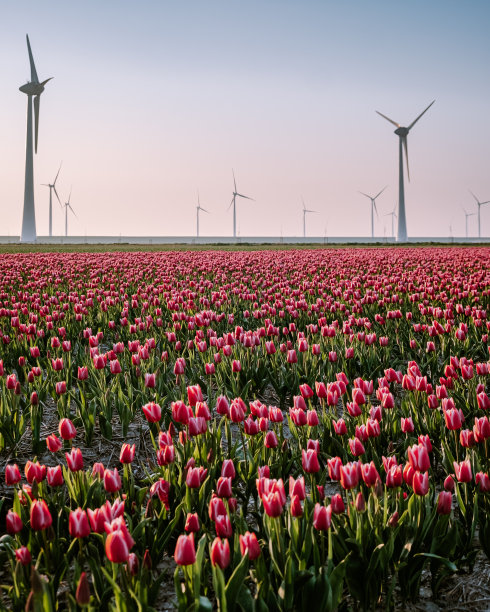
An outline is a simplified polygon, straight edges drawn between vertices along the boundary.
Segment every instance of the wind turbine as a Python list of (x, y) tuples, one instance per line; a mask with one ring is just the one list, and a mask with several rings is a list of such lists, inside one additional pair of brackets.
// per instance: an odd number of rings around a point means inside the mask
[(386, 185), (377, 195), (373, 197), (363, 192), (358, 192), (371, 200), (371, 236), (374, 240), (374, 212), (376, 209), (376, 213), (377, 217), (379, 217), (376, 205), (376, 200), (383, 192), (387, 187)]
[(201, 211), (205, 212), (209, 214), (209, 212), (200, 205), (199, 195), (199, 191), (198, 194), (198, 204), (196, 207), (196, 212), (197, 232), (197, 237), (199, 237), (199, 212)]
[(306, 214), (309, 213), (317, 213), (318, 211), (306, 209), (305, 204), (303, 199), (302, 198), (303, 210), (303, 236), (305, 239), (306, 235)]
[(483, 202), (479, 201), (477, 197), (470, 191), (471, 194), (474, 198), (478, 206), (478, 235), (479, 239), (481, 237), (480, 224), (480, 210), (481, 206), (486, 204), (490, 203), (490, 201), (487, 201)]
[(30, 45), (29, 37), (26, 35), (31, 74), (31, 80), (19, 87), (19, 90), (28, 96), (27, 113), (26, 163), (25, 170), (25, 184), (23, 214), (21, 237), (21, 242), (36, 242), (36, 227), (34, 197), (33, 156), (32, 101), (34, 95), (35, 134), (34, 149), (37, 154), (39, 118), (40, 97), (45, 85), (52, 77), (47, 79), (43, 82), (39, 82)]
[(48, 186), (50, 191), (49, 192), (49, 236), (52, 237), (52, 191), (54, 190), (56, 196), (61, 207), (63, 206), (61, 202), (55, 186), (61, 167), (61, 163), (59, 169), (55, 178), (53, 184), (41, 184), (44, 186)]
[(70, 203), (71, 195), (71, 191), (70, 189), (70, 194), (68, 200), (64, 205), (65, 211), (65, 237), (69, 236), (68, 235), (68, 207), (77, 219), (78, 218)]
[(390, 216), (392, 217), (391, 221), (392, 233), (392, 238), (394, 238), (394, 218), (398, 217), (397, 216), (396, 211), (396, 203), (395, 206), (392, 212), (390, 213), (385, 214), (385, 216)]
[(407, 127), (403, 127), (399, 124), (378, 111), (376, 111), (378, 114), (397, 127), (397, 128), (394, 132), (399, 138), (399, 203), (398, 226), (397, 241), (404, 242), (407, 240), (406, 216), (405, 209), (404, 180), (403, 171), (403, 149), (405, 149), (405, 154), (408, 180), (410, 180), (408, 158), (407, 137), (410, 131), (417, 122), (427, 111), (431, 107), (435, 101), (435, 100)]
[(242, 194), (238, 193), (237, 190), (236, 181), (233, 169), (232, 169), (234, 184), (234, 189), (232, 199), (228, 209), (233, 205), (233, 238), (236, 238), (236, 196), (240, 197), (254, 201), (254, 199)]
[(465, 215), (465, 222), (466, 238), (468, 238), (468, 217), (473, 216), (477, 213), (468, 213), (463, 207), (462, 209)]

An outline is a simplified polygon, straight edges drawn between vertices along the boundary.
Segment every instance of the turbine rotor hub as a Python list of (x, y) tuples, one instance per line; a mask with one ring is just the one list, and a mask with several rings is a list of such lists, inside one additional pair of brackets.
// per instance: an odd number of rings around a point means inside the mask
[(393, 132), (399, 136), (403, 137), (407, 136), (409, 132), (408, 128), (404, 127), (399, 127)]
[(19, 87), (20, 91), (27, 94), (28, 95), (37, 95), (41, 94), (44, 90), (44, 85), (40, 83), (29, 82)]

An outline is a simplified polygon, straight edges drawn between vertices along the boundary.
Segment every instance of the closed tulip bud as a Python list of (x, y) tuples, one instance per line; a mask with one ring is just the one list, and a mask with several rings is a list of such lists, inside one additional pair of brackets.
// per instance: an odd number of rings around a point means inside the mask
[(63, 440), (70, 440), (76, 437), (77, 431), (71, 420), (67, 418), (63, 418), (59, 423), (58, 431), (60, 435)]
[(366, 504), (364, 496), (362, 492), (359, 492), (356, 497), (355, 504), (356, 511), (361, 513), (365, 511), (366, 509)]
[(291, 498), (295, 495), (299, 497), (300, 500), (304, 500), (306, 496), (305, 485), (304, 477), (299, 477), (296, 481), (291, 475), (289, 478), (289, 494)]
[(120, 476), (116, 467), (113, 471), (106, 469), (104, 473), (104, 488), (107, 492), (112, 493), (120, 490), (122, 485)]
[(78, 367), (78, 380), (82, 381), (88, 379), (88, 368), (85, 366), (81, 367)]
[(427, 449), (423, 444), (417, 444), (419, 445), (414, 445), (408, 448), (408, 457), (410, 465), (414, 471), (419, 471), (423, 472), (427, 471), (430, 467), (430, 461)]
[(316, 450), (310, 449), (306, 451), (302, 448), (302, 464), (303, 470), (307, 473), (315, 473), (319, 471), (320, 467)]
[(391, 409), (393, 408), (395, 404), (393, 395), (390, 393), (385, 393), (382, 398), (381, 400), (381, 404), (384, 409)]
[(228, 538), (232, 536), (233, 532), (231, 522), (229, 516), (226, 514), (216, 516), (215, 527), (217, 536), (224, 538)]
[(228, 416), (229, 414), (229, 404), (227, 398), (224, 396), (218, 396), (216, 400), (216, 412), (221, 415), (224, 416)]
[(388, 526), (391, 528), (396, 528), (398, 524), (399, 516), (399, 514), (396, 510), (390, 517), (388, 521)]
[(8, 464), (5, 468), (5, 482), (7, 486), (11, 486), (17, 484), (21, 479), (21, 474), (17, 464)]
[(469, 448), (475, 445), (476, 444), (474, 435), (473, 431), (467, 429), (465, 430), (461, 430), (460, 433), (460, 442), (461, 446), (465, 448)]
[(351, 417), (356, 417), (361, 415), (362, 411), (359, 405), (355, 402), (347, 402), (347, 408), (348, 412)]
[(69, 532), (72, 537), (77, 538), (82, 538), (87, 537), (90, 533), (90, 528), (87, 515), (85, 511), (78, 507), (75, 511), (71, 511), (69, 517)]
[(157, 451), (157, 462), (159, 466), (165, 466), (170, 464), (174, 462), (175, 458), (175, 447), (172, 445), (167, 445)]
[(352, 462), (340, 466), (340, 481), (343, 488), (347, 490), (355, 488), (358, 484), (359, 480), (359, 473), (357, 464)]
[(107, 558), (113, 563), (127, 563), (129, 556), (129, 549), (126, 537), (122, 530), (111, 531), (108, 535), (105, 544), (105, 550)]
[(327, 464), (328, 468), (329, 478), (334, 481), (339, 481), (341, 477), (341, 473), (340, 469), (342, 465), (342, 460), (338, 457), (334, 457), (327, 460)]
[(437, 505), (437, 513), (443, 515), (450, 514), (451, 510), (452, 502), (452, 493), (448, 491), (441, 491), (438, 496)]
[(131, 445), (124, 443), (121, 448), (120, 456), (119, 459), (121, 463), (125, 464), (129, 464), (133, 462), (135, 455), (135, 444)]
[(25, 466), (25, 473), (27, 481), (31, 484), (36, 480), (37, 483), (40, 483), (46, 476), (46, 466), (41, 464), (38, 462), (33, 462), (29, 460)]
[(307, 425), (311, 427), (317, 426), (319, 423), (319, 419), (316, 410), (312, 409), (307, 411), (306, 415), (307, 419)]
[(93, 464), (92, 471), (91, 473), (93, 477), (103, 478), (105, 470), (104, 466), (101, 462), (97, 462)]
[(79, 471), (83, 469), (83, 457), (81, 452), (79, 448), (73, 448), (70, 453), (65, 453), (66, 460), (70, 471), (74, 472)]
[(222, 499), (216, 496), (211, 498), (209, 505), (208, 513), (211, 520), (215, 521), (218, 516), (226, 514), (226, 509), (224, 503)]
[(62, 443), (60, 439), (54, 434), (50, 434), (46, 439), (46, 444), (49, 451), (54, 453), (59, 451), (62, 447)]
[(18, 562), (22, 565), (26, 566), (30, 564), (32, 559), (31, 554), (28, 548), (24, 546), (15, 550), (15, 555)]
[(7, 531), (10, 535), (14, 535), (22, 530), (23, 526), (22, 521), (18, 514), (14, 510), (9, 510), (6, 517), (6, 525)]
[(359, 456), (365, 453), (365, 449), (363, 443), (356, 437), (352, 439), (349, 439), (349, 445), (350, 451), (355, 457)]
[(61, 466), (59, 465), (53, 467), (47, 467), (47, 482), (49, 486), (54, 487), (62, 486), (64, 482)]
[(189, 404), (193, 408), (199, 402), (203, 402), (203, 395), (201, 389), (199, 385), (187, 386), (187, 392)]
[(460, 428), (462, 424), (462, 421), (460, 413), (456, 408), (452, 408), (447, 410), (444, 410), (444, 414), (446, 426), (450, 430), (456, 430)]
[(340, 419), (337, 421), (333, 420), (334, 430), (336, 435), (346, 435), (347, 433), (347, 428), (344, 419)]
[(250, 562), (256, 559), (261, 555), (261, 550), (257, 538), (255, 534), (247, 531), (245, 534), (239, 536), (239, 539), (241, 555), (244, 556), (248, 554)]
[(415, 471), (413, 477), (412, 485), (414, 493), (420, 496), (424, 496), (428, 493), (429, 487), (429, 479), (428, 472)]
[(232, 479), (228, 477), (223, 477), (221, 476), (217, 482), (216, 488), (216, 492), (219, 497), (223, 497), (228, 498), (232, 496)]
[(185, 526), (185, 531), (188, 533), (194, 532), (198, 532), (200, 528), (198, 513), (188, 513), (187, 516)]
[(66, 382), (64, 381), (60, 381), (62, 382), (57, 382), (55, 386), (55, 390), (57, 395), (61, 395), (66, 393), (67, 389)]
[(221, 472), (221, 476), (233, 479), (236, 475), (236, 472), (233, 461), (232, 459), (224, 459), (223, 462)]
[(266, 514), (271, 517), (277, 517), (281, 515), (283, 509), (283, 505), (280, 493), (277, 491), (273, 491), (269, 493), (262, 495), (262, 501)]
[(483, 391), (482, 392), (477, 394), (477, 401), (479, 409), (486, 410), (490, 409), (490, 399), (488, 395)]
[(412, 433), (414, 430), (414, 425), (411, 417), (403, 418), (402, 416), (401, 421), (401, 429), (403, 433)]
[(304, 512), (302, 506), (300, 497), (297, 495), (292, 495), (291, 497), (291, 501), (290, 508), (291, 516), (298, 518), (302, 516)]
[(326, 531), (330, 528), (331, 524), (331, 520), (332, 510), (331, 506), (326, 507), (317, 503), (314, 508), (313, 520), (313, 524), (314, 528), (320, 531)]
[(345, 505), (342, 497), (340, 494), (336, 494), (332, 496), (331, 500), (331, 504), (332, 512), (335, 514), (342, 514), (345, 510)]
[(161, 408), (157, 403), (151, 402), (142, 407), (143, 412), (148, 422), (151, 423), (159, 422), (162, 414)]
[(230, 561), (230, 550), (229, 543), (227, 539), (220, 539), (218, 536), (213, 542), (210, 553), (210, 558), (213, 566), (218, 566), (222, 571), (229, 565)]
[(368, 464), (361, 464), (361, 472), (362, 478), (365, 483), (368, 487), (374, 486), (376, 482), (380, 480), (380, 477), (378, 472), (373, 461)]
[(52, 517), (47, 505), (44, 500), (34, 500), (31, 505), (30, 514), (30, 525), (33, 530), (37, 531), (46, 529), (52, 525)]
[(472, 476), (471, 464), (469, 460), (466, 460), (459, 463), (453, 461), (454, 472), (455, 470), (456, 479), (460, 482), (466, 483), (467, 482), (471, 482)]
[(479, 472), (475, 475), (475, 481), (478, 487), (480, 492), (485, 493), (490, 492), (490, 479), (487, 473)]

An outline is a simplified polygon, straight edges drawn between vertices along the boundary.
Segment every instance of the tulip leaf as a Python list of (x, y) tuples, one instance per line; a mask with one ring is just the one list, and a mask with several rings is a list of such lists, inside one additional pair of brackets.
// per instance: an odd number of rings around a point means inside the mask
[(453, 572), (457, 572), (458, 570), (457, 566), (449, 559), (438, 555), (433, 553), (429, 553), (421, 552), (423, 553), (418, 553), (413, 556), (416, 557), (423, 557), (437, 560), (443, 564), (449, 569)]
[(225, 593), (229, 612), (234, 610), (239, 592), (243, 584), (246, 574), (247, 576), (249, 561), (248, 555), (244, 555), (228, 581), (225, 588)]

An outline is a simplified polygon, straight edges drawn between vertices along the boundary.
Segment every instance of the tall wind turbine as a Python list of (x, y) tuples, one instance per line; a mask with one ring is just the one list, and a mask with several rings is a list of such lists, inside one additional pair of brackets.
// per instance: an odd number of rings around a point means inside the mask
[(238, 193), (237, 190), (235, 175), (232, 169), (234, 184), (234, 189), (232, 199), (228, 209), (233, 205), (233, 238), (236, 238), (236, 197), (239, 197), (255, 201), (254, 199), (242, 194)]
[(70, 189), (70, 194), (68, 200), (64, 205), (65, 211), (65, 237), (69, 236), (68, 235), (68, 207), (74, 215), (74, 216), (78, 218), (75, 212), (70, 203), (71, 195), (71, 191)]
[(358, 192), (371, 200), (371, 236), (374, 240), (374, 212), (376, 209), (376, 214), (378, 217), (378, 213), (376, 205), (376, 200), (383, 192), (387, 187), (386, 185), (377, 195), (373, 197), (363, 192)]
[(378, 111), (375, 112), (397, 127), (394, 132), (399, 138), (399, 204), (397, 240), (404, 243), (407, 239), (404, 186), (403, 165), (403, 148), (405, 153), (408, 180), (410, 180), (408, 158), (407, 137), (410, 131), (417, 122), (427, 111), (433, 104), (435, 100), (407, 127), (403, 127), (399, 124)]
[(463, 207), (462, 209), (465, 215), (465, 222), (466, 238), (468, 238), (468, 217), (473, 216), (477, 213), (468, 213)]
[(31, 80), (18, 88), (28, 96), (27, 113), (26, 163), (25, 170), (25, 185), (23, 215), (21, 237), (21, 242), (36, 242), (36, 227), (34, 197), (33, 156), (32, 100), (34, 95), (35, 134), (34, 149), (37, 154), (40, 100), (40, 96), (43, 91), (45, 85), (52, 77), (47, 79), (43, 82), (39, 82), (30, 45), (29, 37), (26, 35), (31, 74)]
[(61, 163), (59, 169), (55, 178), (53, 184), (41, 184), (49, 187), (49, 236), (52, 237), (52, 193), (53, 189), (60, 205), (62, 208), (62, 204), (56, 189), (56, 183), (61, 167)]
[(385, 216), (391, 216), (392, 238), (394, 238), (394, 218), (398, 217), (397, 216), (396, 211), (396, 204), (392, 212), (390, 213), (385, 214)]
[(198, 193), (198, 204), (196, 207), (196, 213), (197, 233), (197, 237), (199, 237), (199, 216), (200, 210), (209, 214), (209, 212), (200, 205), (199, 192)]
[(486, 204), (490, 203), (490, 201), (487, 201), (483, 202), (479, 201), (477, 197), (470, 191), (471, 194), (474, 198), (478, 206), (478, 235), (479, 239), (481, 237), (480, 222), (480, 210), (481, 206)]
[(302, 199), (303, 207), (303, 236), (305, 239), (306, 235), (306, 214), (309, 213), (317, 213), (318, 211), (306, 209), (306, 207), (304, 202)]

